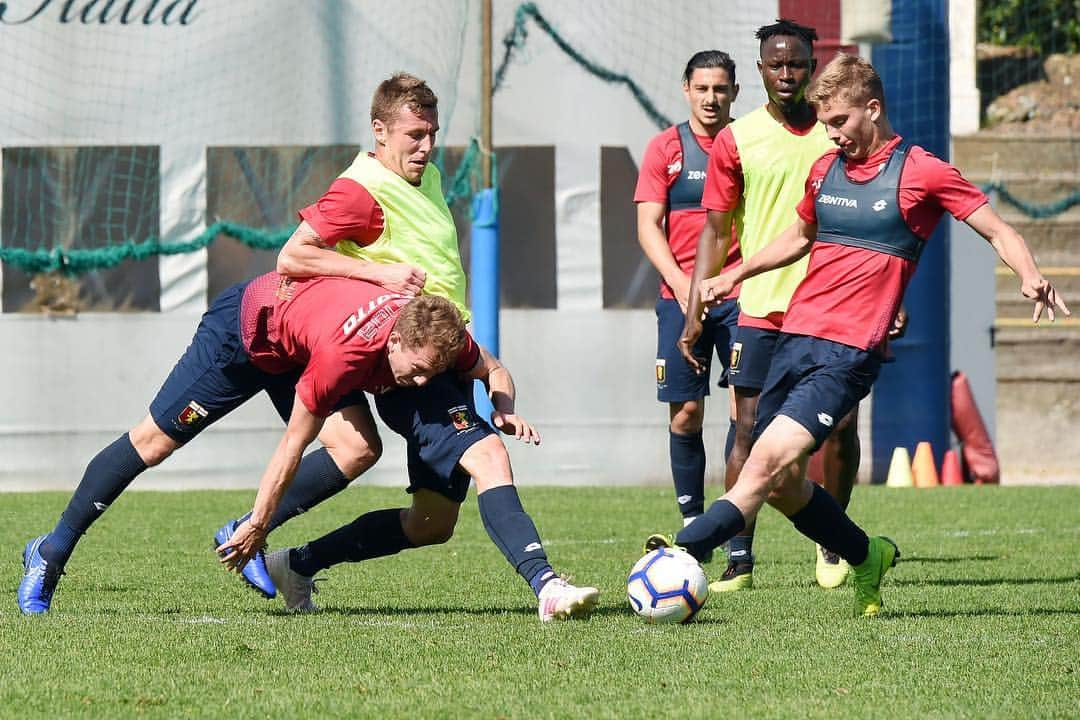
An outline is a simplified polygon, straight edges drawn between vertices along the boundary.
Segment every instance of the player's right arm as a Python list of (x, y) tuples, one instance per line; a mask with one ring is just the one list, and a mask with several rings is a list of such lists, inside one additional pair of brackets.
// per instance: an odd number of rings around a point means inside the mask
[(689, 279), (678, 264), (671, 250), (664, 225), (666, 214), (666, 205), (661, 202), (637, 202), (637, 231), (639, 244), (646, 256), (665, 282), (672, 290), (684, 313), (686, 312), (690, 285)]
[(700, 284), (700, 301), (706, 305), (713, 305), (721, 303), (736, 285), (751, 277), (791, 264), (804, 256), (809, 252), (817, 233), (817, 223), (809, 223), (799, 217), (794, 224), (771, 241), (763, 248), (736, 268), (715, 277), (704, 279)]
[(384, 264), (347, 256), (336, 251), (324, 241), (307, 220), (302, 220), (279, 253), (276, 268), (278, 273), (290, 277), (335, 276), (363, 280), (380, 285), (393, 292), (408, 295), (419, 295), (426, 280), (426, 272), (405, 263)]
[(326, 418), (313, 415), (297, 393), (286, 429), (263, 474), (252, 512), (248, 519), (241, 523), (228, 541), (217, 548), (217, 552), (223, 555), (222, 562), (230, 570), (238, 571), (264, 546), (271, 518), (285, 492), (293, 480), (305, 449), (315, 440)]
[(685, 314), (689, 291), (689, 279), (678, 263), (671, 249), (666, 226), (668, 194), (671, 185), (677, 177), (682, 160), (682, 151), (677, 136), (669, 129), (654, 137), (645, 150), (634, 193), (634, 200), (637, 206), (637, 233), (639, 244), (647, 258), (670, 288)]

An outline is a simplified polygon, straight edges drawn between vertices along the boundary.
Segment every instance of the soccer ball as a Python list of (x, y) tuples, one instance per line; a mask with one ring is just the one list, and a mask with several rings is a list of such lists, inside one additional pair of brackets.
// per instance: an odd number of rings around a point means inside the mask
[(627, 581), (627, 594), (630, 605), (637, 614), (652, 623), (685, 623), (690, 621), (704, 605), (708, 595), (708, 584), (704, 572), (696, 560), (685, 551), (668, 548), (659, 548), (648, 553), (633, 566)]

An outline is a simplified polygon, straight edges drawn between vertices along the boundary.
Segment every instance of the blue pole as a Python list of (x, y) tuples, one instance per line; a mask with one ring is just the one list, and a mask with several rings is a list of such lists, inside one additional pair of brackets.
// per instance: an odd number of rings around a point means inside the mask
[[(472, 321), (472, 331), (476, 340), (493, 354), (499, 356), (499, 307), (500, 289), (499, 256), (498, 192), (496, 188), (487, 188), (479, 191), (472, 199), (470, 276)], [(482, 417), (489, 418), (492, 408), (482, 383), (477, 382), (474, 389), (474, 397), (478, 414)]]
[[(943, 221), (927, 242), (904, 301), (911, 320), (905, 337), (892, 345), (896, 361), (885, 365), (874, 388), (872, 404), (873, 482), (884, 482), (893, 449), (902, 446), (911, 451), (919, 441), (930, 441), (939, 464), (949, 443), (949, 399), (950, 395), (948, 269), (948, 223)], [(893, 43), (873, 47), (873, 62), (883, 81), (890, 121), (896, 132), (941, 158), (949, 157), (949, 97), (948, 74), (949, 58), (947, 0), (908, 0), (893, 4), (892, 29)]]

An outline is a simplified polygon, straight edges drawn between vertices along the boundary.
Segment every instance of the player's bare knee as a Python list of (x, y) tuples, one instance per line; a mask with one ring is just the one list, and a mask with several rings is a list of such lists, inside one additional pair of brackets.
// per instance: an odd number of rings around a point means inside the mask
[(415, 509), (406, 510), (403, 526), (403, 530), (413, 545), (419, 547), (446, 543), (452, 538), (456, 525), (457, 517), (456, 513), (452, 516), (440, 516), (427, 514), (419, 512)]
[(490, 487), (512, 483), (512, 474), (508, 452), (498, 435), (488, 435), (475, 443), (466, 450), (458, 464), (475, 479), (479, 493)]
[(367, 438), (357, 435), (348, 439), (335, 438), (331, 440), (332, 445), (328, 445), (324, 442), (325, 447), (343, 475), (351, 481), (376, 464), (382, 455), (383, 449), (381, 440), (377, 435), (372, 438)]
[(179, 443), (161, 430), (149, 415), (128, 432), (130, 442), (142, 460), (149, 468), (161, 463), (180, 447)]
[(704, 400), (692, 400), (679, 403), (670, 403), (670, 428), (673, 433), (684, 435), (691, 435), (701, 431), (703, 423), (704, 411)]

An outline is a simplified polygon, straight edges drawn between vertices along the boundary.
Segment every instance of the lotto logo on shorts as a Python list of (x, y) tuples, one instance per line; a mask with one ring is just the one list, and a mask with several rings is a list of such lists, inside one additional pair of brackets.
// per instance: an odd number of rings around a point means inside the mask
[(742, 345), (741, 342), (734, 342), (731, 351), (730, 363), (729, 367), (731, 371), (737, 370), (741, 356)]
[(465, 430), (474, 425), (471, 414), (466, 406), (461, 406), (453, 408), (448, 411), (452, 424), (456, 430)]
[(656, 380), (658, 384), (663, 384), (666, 379), (666, 359), (657, 359), (655, 368)]
[(178, 416), (178, 420), (181, 424), (189, 426), (194, 426), (199, 423), (208, 416), (208, 412), (200, 405), (196, 401), (191, 401), (182, 411)]

